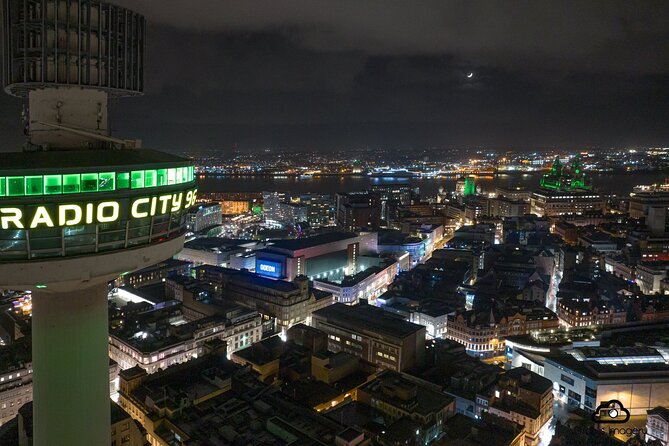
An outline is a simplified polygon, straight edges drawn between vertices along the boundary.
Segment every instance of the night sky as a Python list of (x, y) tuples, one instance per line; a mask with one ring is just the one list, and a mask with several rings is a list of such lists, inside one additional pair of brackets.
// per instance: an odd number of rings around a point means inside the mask
[[(669, 146), (669, 3), (644, 1), (530, 1), (496, 2), (429, 0), (239, 0), (118, 0), (122, 4), (145, 14), (149, 23), (145, 97), (118, 101), (113, 110), (115, 135), (144, 139), (144, 146), (169, 150), (192, 149), (256, 149), (271, 147), (318, 149), (372, 147), (516, 147)], [(20, 100), (3, 95), (0, 101), (0, 133), (4, 150), (16, 149), (21, 142)]]

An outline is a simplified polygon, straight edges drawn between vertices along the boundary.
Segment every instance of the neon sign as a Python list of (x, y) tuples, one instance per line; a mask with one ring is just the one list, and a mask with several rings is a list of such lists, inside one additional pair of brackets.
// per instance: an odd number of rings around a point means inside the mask
[(274, 278), (278, 278), (282, 276), (282, 267), (281, 263), (258, 259), (256, 265), (256, 272), (261, 275)]
[(276, 273), (276, 267), (268, 264), (260, 264), (260, 270), (263, 271), (272, 273)]
[(197, 188), (186, 191), (134, 198), (77, 203), (10, 206), (0, 207), (0, 229), (32, 229), (77, 226), (87, 224), (111, 223), (121, 220), (139, 219), (176, 212), (190, 208), (196, 203)]

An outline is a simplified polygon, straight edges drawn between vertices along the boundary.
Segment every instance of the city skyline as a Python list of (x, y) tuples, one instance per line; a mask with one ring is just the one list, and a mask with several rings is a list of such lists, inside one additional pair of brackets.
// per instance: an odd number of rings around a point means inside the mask
[(4, 90), (13, 99), (0, 98), (0, 136), (8, 135), (0, 152), (0, 446), (171, 446), (218, 445), (413, 446), (669, 446), (669, 147), (665, 122), (669, 115), (669, 9), (658, 3), (600, 2), (523, 4), (389, 1), (145, 0), (3, 0)]
[[(131, 104), (116, 103), (112, 128), (120, 135), (142, 134), (146, 146), (175, 151), (189, 149), (245, 150), (273, 147), (319, 149), (358, 147), (534, 147), (559, 146), (588, 147), (664, 145), (669, 133), (664, 123), (669, 117), (668, 8), (655, 2), (571, 2), (560, 4), (524, 4), (513, 8), (482, 2), (455, 3), (447, 2), (394, 2), (391, 6), (381, 2), (244, 2), (200, 0), (188, 5), (174, 1), (118, 2), (152, 18), (148, 26), (147, 95)], [(0, 152), (21, 144), (21, 102), (4, 97), (0, 101), (0, 134), (6, 142)]]

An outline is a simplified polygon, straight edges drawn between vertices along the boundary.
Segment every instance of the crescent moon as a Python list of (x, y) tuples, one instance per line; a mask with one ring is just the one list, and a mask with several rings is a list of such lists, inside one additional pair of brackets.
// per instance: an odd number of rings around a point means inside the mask
[(467, 78), (472, 78), (474, 75), (473, 71), (472, 73), (471, 71), (467, 76)]

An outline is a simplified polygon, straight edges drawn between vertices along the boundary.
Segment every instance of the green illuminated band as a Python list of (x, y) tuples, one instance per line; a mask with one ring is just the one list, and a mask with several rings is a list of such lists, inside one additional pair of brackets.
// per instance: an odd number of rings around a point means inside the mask
[(192, 207), (196, 201), (197, 188), (185, 191), (147, 196), (91, 202), (5, 206), (0, 207), (0, 228), (5, 230), (50, 228), (97, 224), (151, 217), (182, 211)]
[(173, 168), (154, 169), (119, 172), (77, 173), (22, 176), (0, 176), (0, 197), (13, 197), (89, 193), (94, 192), (106, 192), (124, 189), (140, 189), (176, 185), (194, 181), (194, 170), (193, 165)]

